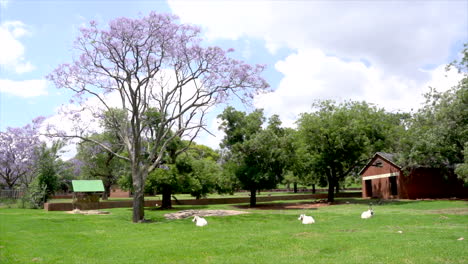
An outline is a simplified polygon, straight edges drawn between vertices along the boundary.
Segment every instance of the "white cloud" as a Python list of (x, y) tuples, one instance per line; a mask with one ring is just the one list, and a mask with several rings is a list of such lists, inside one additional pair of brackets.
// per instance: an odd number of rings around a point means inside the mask
[[(75, 103), (65, 104), (56, 109), (56, 114), (48, 118), (45, 123), (65, 132), (69, 135), (84, 135), (97, 132), (98, 133), (103, 131), (99, 123), (100, 120), (98, 115), (105, 111), (105, 108), (101, 101), (96, 97), (92, 96), (84, 100), (81, 105)], [(100, 95), (109, 107), (114, 107), (118, 108), (122, 105), (119, 94), (116, 92), (115, 92), (104, 95)]]
[(395, 2), (391, 1), (362, 2), (324, 1), (184, 1), (170, 0), (169, 4), (174, 13), (181, 17), (182, 22), (198, 24), (205, 28), (207, 37), (211, 39), (220, 38), (237, 39), (244, 36), (264, 39), (269, 50), (273, 52), (281, 47), (296, 49), (317, 48), (341, 58), (359, 61), (363, 59), (387, 72), (394, 74), (418, 77), (418, 69), (428, 64), (435, 65), (445, 63), (454, 40), (466, 41), (468, 37), (468, 11), (468, 3), (464, 1)]
[(43, 95), (47, 95), (47, 81), (43, 79), (33, 80), (16, 81), (10, 80), (0, 79), (0, 92), (3, 93), (10, 94), (15, 96), (24, 97), (22, 98), (34, 97)]
[(410, 111), (418, 108), (423, 101), (423, 93), (427, 92), (429, 84), (442, 90), (455, 84), (461, 75), (451, 71), (445, 79), (444, 64), (448, 63), (455, 43), (466, 42), (468, 38), (468, 3), (464, 1), (428, 1), (424, 2), (378, 1), (365, 3), (353, 1), (189, 1), (169, 0), (169, 4), (173, 12), (181, 17), (181, 22), (201, 25), (208, 39), (261, 39), (265, 41), (265, 46), (273, 55), (279, 48), (287, 48), (293, 51), (286, 58), (276, 63), (274, 68), (284, 76), (274, 92), (255, 98), (255, 106), (264, 108), (267, 114), (279, 114), (285, 125), (292, 126), (299, 113), (309, 111), (312, 103), (315, 99), (356, 100), (365, 100), (389, 111)]
[(430, 74), (431, 76), (430, 80), (426, 82), (423, 86), (426, 87), (426, 92), (428, 87), (432, 87), (437, 89), (437, 91), (442, 92), (446, 91), (453, 87), (463, 78), (463, 74), (459, 73), (456, 69), (452, 67), (448, 72), (445, 65), (440, 65), (440, 66), (431, 71), (423, 71)]
[[(43, 133), (47, 133), (64, 132), (68, 135), (83, 135), (83, 136), (94, 133), (100, 133), (104, 130), (100, 127), (99, 119), (94, 116), (94, 113), (100, 113), (103, 109), (102, 103), (95, 97), (91, 97), (86, 99), (81, 106), (75, 103), (65, 104), (59, 107), (55, 110), (55, 114), (47, 118), (44, 122)], [(67, 146), (62, 150), (61, 157), (62, 159), (67, 160), (73, 158), (77, 152), (76, 145), (80, 140), (76, 138), (75, 139), (71, 139), (67, 142)], [(118, 93), (114, 92), (104, 96), (104, 99), (110, 107), (121, 107), (121, 101)], [(47, 126), (51, 126), (52, 130), (50, 131), (46, 131)]]
[(8, 0), (0, 0), (0, 8), (5, 8), (3, 9), (7, 8), (8, 5), (10, 1)]
[(308, 50), (301, 50), (297, 53), (289, 56), (275, 65), (276, 69), (285, 76), (281, 81), (278, 87), (274, 92), (256, 97), (254, 105), (258, 108), (264, 108), (267, 115), (278, 114), (286, 126), (294, 126), (294, 122), (300, 113), (311, 111), (311, 106), (314, 100), (333, 99), (339, 101), (350, 99), (372, 103), (389, 111), (409, 111), (418, 109), (424, 101), (423, 93), (427, 92), (429, 86), (435, 87), (439, 91), (445, 91), (454, 86), (463, 77), (454, 69), (446, 73), (444, 64), (431, 71), (420, 71), (428, 81), (417, 81), (400, 76), (387, 74), (375, 67), (366, 65), (360, 62), (349, 62), (326, 55), (318, 49), (310, 49)]
[(209, 147), (213, 149), (218, 149), (220, 148), (219, 144), (220, 144), (225, 135), (224, 132), (218, 129), (221, 123), (221, 120), (216, 117), (212, 116), (210, 117), (209, 117), (207, 121), (208, 121), (206, 128), (210, 133), (209, 133), (205, 131), (201, 131), (199, 135), (195, 140), (196, 144), (201, 144)]
[(17, 73), (23, 73), (32, 71), (34, 67), (31, 63), (25, 60), (24, 56), (25, 50), (24, 46), (18, 39), (29, 34), (26, 25), (20, 21), (7, 21), (0, 24), (0, 39), (2, 40), (0, 43), (0, 67), (9, 71), (13, 71)]

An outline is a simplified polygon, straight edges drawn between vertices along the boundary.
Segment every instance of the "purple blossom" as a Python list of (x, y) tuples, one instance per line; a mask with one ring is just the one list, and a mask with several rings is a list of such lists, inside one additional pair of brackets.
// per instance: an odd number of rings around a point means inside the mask
[[(253, 66), (227, 56), (233, 49), (224, 50), (219, 47), (207, 47), (201, 44), (200, 28), (192, 25), (180, 24), (174, 15), (151, 12), (148, 16), (136, 19), (123, 17), (110, 21), (106, 28), (100, 29), (93, 20), (88, 27), (80, 30), (81, 34), (74, 43), (74, 47), (79, 53), (71, 63), (59, 65), (47, 78), (59, 88), (65, 88), (73, 91), (77, 102), (84, 108), (85, 98), (96, 97), (105, 111), (112, 112), (113, 108), (103, 95), (115, 91), (121, 98), (123, 118), (114, 118), (109, 125), (125, 144), (126, 157), (119, 157), (131, 161), (135, 181), (142, 181), (136, 173), (145, 174), (157, 167), (164, 154), (164, 149), (173, 138), (167, 135), (173, 134), (181, 137), (195, 135), (205, 125), (204, 118), (206, 109), (216, 104), (224, 102), (234, 95), (244, 96), (244, 101), (251, 101), (253, 94), (265, 90), (269, 87), (267, 83), (260, 75), (265, 66)], [(164, 119), (157, 130), (151, 126), (152, 122), (143, 122), (145, 113), (149, 109), (156, 109)], [(141, 149), (134, 149), (134, 146), (142, 146), (142, 141), (156, 142), (145, 150), (149, 155), (141, 155)], [(75, 112), (68, 117), (78, 118)], [(107, 147), (104, 142), (100, 142), (101, 147)], [(138, 186), (138, 190), (143, 190), (142, 186)]]
[(21, 128), (14, 128), (8, 127), (5, 132), (0, 132), (0, 177), (7, 186), (10, 189), (22, 183), (27, 185), (30, 178), (35, 160), (35, 148), (41, 144), (38, 130), (45, 117), (38, 117), (33, 120), (32, 124), (29, 124)]

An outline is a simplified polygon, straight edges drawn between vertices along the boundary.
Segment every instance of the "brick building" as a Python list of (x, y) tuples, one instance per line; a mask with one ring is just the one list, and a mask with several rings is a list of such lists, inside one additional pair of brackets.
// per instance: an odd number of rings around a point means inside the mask
[(377, 152), (368, 163), (360, 172), (362, 179), (362, 198), (405, 199), (434, 198), (467, 197), (467, 188), (463, 188), (463, 182), (456, 177), (452, 170), (444, 169), (417, 167), (406, 170), (402, 170), (401, 166), (395, 163), (393, 154)]

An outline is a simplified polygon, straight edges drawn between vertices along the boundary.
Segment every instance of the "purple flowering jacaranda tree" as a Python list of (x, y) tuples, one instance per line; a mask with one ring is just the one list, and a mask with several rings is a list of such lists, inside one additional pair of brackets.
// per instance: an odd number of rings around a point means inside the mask
[[(138, 19), (123, 18), (113, 19), (105, 29), (99, 29), (97, 23), (93, 21), (85, 28), (81, 28), (81, 34), (76, 40), (74, 47), (78, 53), (72, 63), (61, 65), (47, 77), (58, 87), (70, 89), (76, 93), (77, 102), (83, 106), (93, 101), (93, 107), (82, 107), (92, 112), (92, 117), (103, 119), (107, 129), (112, 128), (124, 146), (125, 154), (115, 153), (116, 157), (130, 161), (134, 191), (133, 204), (133, 222), (144, 222), (144, 186), (148, 173), (159, 167), (162, 161), (167, 144), (177, 136), (192, 140), (204, 126), (205, 116), (210, 107), (223, 102), (233, 95), (244, 100), (249, 100), (257, 93), (268, 89), (268, 84), (259, 76), (265, 67), (261, 65), (252, 66), (227, 56), (232, 50), (224, 50), (218, 47), (206, 47), (201, 44), (200, 31), (198, 27), (178, 23), (176, 16), (164, 14), (153, 13)], [(89, 134), (84, 127), (85, 121), (80, 121), (72, 134), (56, 133), (57, 136), (76, 137), (86, 140)], [(90, 139), (96, 144), (107, 150), (112, 151), (105, 143)], [(84, 117), (75, 110), (74, 121)], [(107, 99), (117, 95), (118, 103)]]
[(20, 128), (14, 128), (8, 127), (5, 132), (0, 132), (0, 180), (10, 189), (21, 185), (27, 188), (34, 175), (35, 153), (35, 149), (41, 143), (39, 139), (39, 130), (40, 125), (44, 119), (42, 116), (38, 118), (34, 119), (32, 123)]

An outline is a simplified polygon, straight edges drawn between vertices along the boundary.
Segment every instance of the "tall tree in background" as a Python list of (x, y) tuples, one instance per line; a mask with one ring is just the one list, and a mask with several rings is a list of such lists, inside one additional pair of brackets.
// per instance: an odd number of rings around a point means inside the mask
[[(220, 191), (218, 184), (221, 174), (221, 168), (216, 162), (218, 155), (214, 150), (206, 146), (192, 143), (186, 152), (177, 152), (177, 149), (185, 148), (190, 142), (178, 141), (174, 141), (167, 147), (168, 153), (163, 169), (156, 170), (149, 174), (147, 181), (146, 188), (147, 193), (156, 193), (162, 195), (162, 201), (161, 208), (166, 209), (172, 208), (171, 196), (176, 193), (188, 193), (199, 199), (205, 196), (209, 193)], [(172, 144), (177, 142), (179, 144)]]
[(80, 174), (80, 178), (85, 179), (102, 179), (105, 191), (103, 197), (105, 201), (110, 195), (112, 185), (116, 184), (119, 178), (125, 170), (125, 165), (121, 159), (118, 159), (114, 153), (122, 153), (123, 147), (118, 140), (119, 139), (115, 137), (109, 132), (105, 132), (100, 134), (92, 135), (91, 139), (100, 141), (105, 143), (108, 147), (112, 149), (112, 152), (105, 149), (89, 141), (82, 141), (78, 146), (77, 150), (78, 152), (75, 158), (81, 160)]
[(0, 184), (5, 184), (7, 188), (12, 189), (16, 186), (22, 185), (27, 188), (34, 178), (33, 169), (36, 159), (35, 154), (35, 150), (41, 143), (39, 139), (39, 132), (38, 130), (44, 118), (40, 117), (33, 120), (32, 124), (29, 124), (21, 128), (7, 128), (5, 132), (0, 132)]
[(468, 142), (466, 142), (464, 148), (464, 159), (463, 163), (456, 164), (458, 165), (457, 166), (455, 170), (455, 172), (458, 176), (459, 178), (463, 179), (465, 183), (468, 182)]
[(189, 149), (185, 153), (186, 157), (189, 161), (191, 168), (188, 179), (187, 192), (189, 193), (197, 199), (204, 197), (208, 194), (214, 192), (223, 193), (225, 192), (223, 184), (222, 174), (220, 165), (218, 164), (219, 154), (208, 146), (196, 144), (192, 144)]
[(463, 74), (463, 78), (456, 86), (445, 92), (438, 92), (435, 88), (431, 88), (429, 92), (425, 95), (426, 101), (424, 105), (414, 114), (410, 120), (408, 132), (402, 140), (402, 154), (399, 161), (406, 166), (423, 166), (445, 168), (448, 166), (457, 166), (456, 172), (463, 178), (467, 179), (468, 175), (464, 173), (463, 169), (466, 166), (467, 160), (466, 156), (468, 143), (468, 44), (465, 44), (465, 48), (462, 52), (463, 57), (461, 61), (450, 64), (448, 68), (453, 67), (457, 68), (459, 72)]
[(53, 141), (51, 147), (48, 147), (45, 142), (35, 149), (35, 155), (36, 157), (33, 171), (34, 177), (23, 199), (28, 200), (32, 208), (42, 208), (44, 203), (51, 197), (60, 186), (58, 172), (61, 171), (60, 166), (64, 166), (59, 157), (59, 151), (64, 145), (63, 141), (57, 140), (58, 141)]
[(262, 125), (265, 119), (261, 110), (257, 110), (247, 115), (243, 112), (237, 111), (231, 107), (227, 107), (219, 117), (223, 120), (220, 127), (226, 134), (221, 145), (230, 152), (230, 157), (229, 166), (239, 181), (243, 189), (250, 191), (250, 207), (256, 207), (256, 194), (258, 190), (265, 189), (274, 188), (282, 179), (287, 158), (283, 143), (284, 130), (280, 127), (281, 123), (277, 116), (273, 116), (270, 120), (267, 128), (263, 130)]
[(290, 160), (289, 164), (288, 169), (290, 173), (287, 177), (294, 185), (294, 192), (297, 192), (297, 183), (300, 183), (304, 185), (312, 185), (312, 192), (315, 193), (315, 186), (319, 183), (321, 175), (314, 173), (312, 169), (312, 162), (311, 154), (307, 151), (307, 146), (302, 139), (299, 132), (295, 130), (290, 129), (288, 134), (292, 145), (292, 151), (290, 155)]
[(162, 201), (161, 208), (166, 209), (172, 208), (171, 196), (175, 193), (183, 190), (182, 186), (183, 184), (182, 180), (176, 166), (178, 157), (188, 146), (188, 142), (185, 142), (178, 137), (175, 137), (166, 147), (166, 152), (164, 156), (164, 164), (161, 169), (155, 170), (150, 173), (147, 179), (148, 186), (146, 186), (146, 192), (156, 191), (158, 193), (162, 195)]
[(60, 159), (58, 155), (59, 151), (63, 146), (63, 142), (59, 141), (54, 141), (51, 147), (49, 147), (44, 143), (36, 150), (37, 154), (36, 170), (37, 174), (36, 179), (39, 185), (45, 190), (44, 197), (44, 202), (48, 200), (55, 192), (59, 186), (58, 174), (57, 173), (59, 170), (58, 166), (62, 163), (56, 162)]
[(316, 174), (326, 177), (328, 184), (328, 202), (334, 202), (334, 190), (337, 184), (352, 172), (365, 164), (374, 152), (389, 150), (394, 143), (393, 137), (400, 133), (399, 116), (386, 113), (382, 110), (371, 106), (364, 102), (348, 102), (337, 104), (331, 101), (323, 101), (313, 105), (317, 108), (316, 112), (302, 114), (298, 122), (298, 129), (305, 146), (310, 155), (312, 171)]
[[(205, 114), (210, 107), (226, 100), (229, 96), (234, 94), (245, 100), (252, 98), (255, 93), (268, 87), (267, 83), (259, 76), (264, 67), (259, 65), (254, 67), (228, 57), (227, 52), (218, 47), (205, 47), (201, 45), (200, 29), (191, 25), (177, 24), (175, 16), (152, 13), (139, 19), (119, 18), (110, 22), (107, 29), (98, 29), (96, 22), (92, 21), (88, 28), (81, 28), (81, 35), (77, 38), (74, 47), (79, 53), (71, 64), (62, 64), (48, 77), (57, 87), (70, 89), (75, 92), (79, 104), (85, 105), (87, 98), (92, 97), (99, 103), (100, 109), (82, 107), (92, 112), (92, 116), (98, 118), (102, 117), (102, 113), (116, 106), (122, 110), (111, 113), (108, 120), (123, 143), (128, 157), (114, 152), (117, 157), (130, 162), (134, 195), (133, 200), (133, 222), (144, 221), (144, 188), (147, 175), (161, 165), (167, 145), (176, 137), (185, 138), (191, 141), (204, 126)], [(76, 137), (93, 142), (107, 150), (113, 152), (105, 143), (98, 140), (88, 139), (89, 132), (85, 123), (76, 112), (77, 125), (74, 134), (49, 132), (57, 136), (68, 137)], [(150, 107), (158, 111), (157, 128), (145, 121), (145, 114)], [(115, 93), (119, 99), (119, 105), (113, 105), (106, 95)]]

